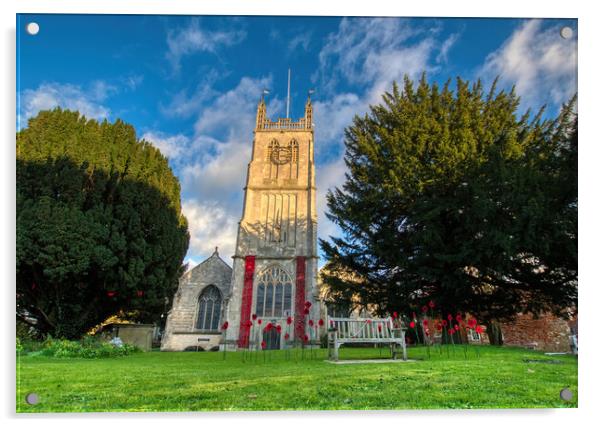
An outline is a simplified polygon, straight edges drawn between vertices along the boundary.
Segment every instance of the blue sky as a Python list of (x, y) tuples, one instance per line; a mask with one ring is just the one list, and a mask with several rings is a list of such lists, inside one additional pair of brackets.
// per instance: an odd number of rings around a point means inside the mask
[[(194, 265), (210, 255), (216, 245), (226, 262), (233, 253), (237, 226), (241, 214), (246, 166), (250, 158), (255, 109), (263, 88), (269, 88), (268, 113), (272, 119), (285, 114), (287, 68), (291, 67), (291, 117), (301, 117), (308, 88), (315, 88), (314, 101), (316, 132), (316, 170), (320, 237), (337, 234), (337, 228), (324, 217), (326, 190), (343, 183), (345, 168), (343, 161), (343, 132), (355, 114), (365, 114), (369, 105), (379, 102), (381, 93), (406, 74), (415, 79), (425, 70), (428, 80), (441, 82), (457, 76), (471, 80), (482, 78), (487, 85), (497, 74), (504, 89), (514, 84), (525, 108), (546, 104), (551, 115), (577, 90), (577, 21), (573, 19), (526, 20), (522, 19), (275, 17), (215, 17), (124, 15), (25, 15), (17, 16), (17, 115), (20, 128), (40, 110), (57, 106), (79, 110), (90, 118), (114, 120), (119, 118), (135, 126), (137, 133), (162, 150), (182, 185), (182, 207), (189, 221), (191, 240), (187, 258)], [(33, 20), (41, 26), (36, 36), (26, 34), (25, 25)], [(574, 30), (571, 39), (560, 38), (560, 29), (567, 26)]]

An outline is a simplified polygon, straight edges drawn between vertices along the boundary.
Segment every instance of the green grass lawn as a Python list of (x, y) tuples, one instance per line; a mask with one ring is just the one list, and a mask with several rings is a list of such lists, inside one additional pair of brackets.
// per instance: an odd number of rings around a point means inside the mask
[[(17, 412), (128, 411), (317, 410), (348, 409), (524, 408), (577, 407), (577, 359), (573, 356), (547, 356), (539, 352), (515, 348), (480, 347), (480, 358), (476, 358), (475, 347), (470, 347), (466, 360), (461, 346), (456, 346), (448, 358), (444, 349), (442, 356), (436, 349), (428, 359), (424, 348), (409, 348), (409, 357), (418, 360), (406, 363), (335, 365), (325, 362), (326, 350), (314, 350), (314, 359), (309, 359), (310, 353), (307, 349), (302, 360), (300, 351), (291, 353), (291, 360), (286, 360), (285, 351), (268, 351), (266, 363), (261, 352), (256, 359), (243, 361), (242, 352), (228, 353), (225, 362), (222, 353), (167, 353), (153, 352), (108, 359), (58, 359), (36, 356), (17, 357)], [(379, 349), (341, 348), (340, 359), (380, 358)], [(563, 402), (558, 395), (563, 387), (569, 387), (574, 396), (571, 402)], [(32, 406), (25, 404), (25, 395), (31, 392), (39, 394), (39, 404)], [(524, 359), (547, 361), (555, 360), (561, 363), (527, 363)], [(382, 356), (386, 358), (387, 350), (382, 349)]]

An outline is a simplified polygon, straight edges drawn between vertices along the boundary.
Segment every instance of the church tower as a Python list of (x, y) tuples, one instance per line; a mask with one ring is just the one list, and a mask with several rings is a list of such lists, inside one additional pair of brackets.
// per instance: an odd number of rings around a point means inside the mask
[[(308, 95), (304, 116), (297, 121), (285, 117), (272, 122), (268, 117), (263, 96), (258, 104), (253, 143), (252, 158), (248, 166), (242, 217), (239, 223), (236, 250), (234, 255), (231, 291), (227, 306), (227, 317), (230, 325), (226, 335), (230, 347), (248, 347), (250, 342), (258, 340), (257, 319), (254, 323), (252, 338), (249, 323), (255, 313), (265, 327), (269, 321), (281, 325), (282, 333), (268, 341), (271, 348), (284, 348), (284, 334), (290, 327), (290, 340), (303, 338), (306, 316), (304, 312), (306, 300), (312, 303), (309, 316), (316, 321), (318, 316), (317, 291), (317, 233), (316, 194), (314, 164), (314, 137), (311, 100)], [(293, 326), (287, 326), (286, 321), (289, 316), (294, 318)]]

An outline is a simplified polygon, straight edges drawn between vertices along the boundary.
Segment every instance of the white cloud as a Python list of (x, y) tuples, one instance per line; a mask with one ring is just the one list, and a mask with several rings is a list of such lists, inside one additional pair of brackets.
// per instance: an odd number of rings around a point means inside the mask
[(101, 119), (109, 118), (110, 113), (110, 109), (101, 104), (105, 99), (116, 91), (115, 87), (100, 81), (92, 83), (91, 87), (85, 90), (80, 86), (71, 84), (49, 83), (43, 83), (36, 89), (26, 89), (21, 92), (19, 99), (19, 122), (26, 120), (36, 115), (39, 111), (51, 109), (58, 107), (71, 110), (77, 110), (88, 118)]
[(443, 43), (441, 46), (440, 51), (436, 58), (436, 63), (447, 63), (449, 50), (450, 50), (459, 38), (459, 33), (452, 33)]
[[(234, 197), (233, 192), (241, 201), (240, 191), (244, 185), (247, 167), (251, 157), (252, 137), (255, 121), (256, 108), (262, 89), (269, 86), (271, 79), (267, 77), (258, 79), (243, 77), (235, 88), (222, 94), (201, 111), (195, 125), (195, 140), (191, 147), (201, 153), (196, 163), (190, 164), (183, 170), (184, 187), (198, 196), (199, 200), (220, 200), (225, 202)], [(269, 113), (282, 103), (275, 98), (268, 106)], [(208, 137), (213, 134), (220, 137)]]
[(430, 70), (428, 60), (436, 45), (432, 35), (424, 36), (419, 43), (411, 43), (410, 38), (424, 33), (424, 29), (412, 27), (409, 21), (397, 18), (345, 18), (340, 23), (338, 31), (329, 35), (326, 43), (319, 54), (320, 68), (314, 79), (319, 78), (325, 88), (330, 92), (334, 91), (338, 82), (343, 79), (347, 82), (358, 86), (358, 90), (362, 91), (368, 81), (368, 86), (374, 88), (390, 85), (394, 79), (399, 79), (405, 74), (415, 77), (424, 71)]
[[(254, 127), (256, 107), (263, 89), (269, 87), (271, 83), (271, 77), (265, 77), (258, 79), (243, 77), (235, 88), (224, 93), (215, 99), (211, 105), (203, 109), (195, 125), (195, 133), (200, 134), (208, 134), (216, 131), (227, 136), (227, 140), (248, 141), (251, 137), (251, 133)], [(268, 105), (268, 113), (272, 113), (281, 107), (281, 103), (277, 98), (273, 98)]]
[(312, 35), (310, 32), (302, 32), (291, 39), (288, 44), (288, 53), (292, 55), (298, 48), (302, 48), (304, 51), (308, 51)]
[[(214, 201), (225, 207), (229, 207), (229, 205), (242, 203), (242, 191), (245, 181), (247, 166), (251, 157), (251, 138), (246, 142), (215, 143), (212, 147), (215, 152), (202, 154), (197, 162), (185, 166), (181, 171), (183, 188), (187, 195), (201, 201)], [(232, 209), (240, 215), (240, 205)], [(199, 140), (194, 143), (198, 144)]]
[(331, 151), (333, 145), (342, 145), (343, 141), (343, 131), (345, 127), (350, 125), (354, 116), (368, 110), (368, 102), (354, 93), (340, 93), (331, 98), (324, 101), (317, 101), (313, 103), (314, 109), (315, 137), (317, 142), (316, 147), (316, 151), (318, 155), (327, 150)]
[(126, 86), (132, 91), (136, 89), (142, 84), (144, 80), (144, 76), (142, 75), (138, 75), (132, 74), (127, 76), (126, 76), (121, 79)]
[(342, 156), (329, 163), (319, 165), (316, 175), (316, 180), (317, 192), (316, 196), (317, 200), (318, 229), (319, 237), (323, 239), (328, 240), (329, 235), (337, 236), (340, 234), (338, 227), (327, 218), (325, 214), (327, 210), (326, 195), (329, 189), (341, 186), (345, 179), (345, 174), (348, 170), (345, 164)]
[(515, 84), (517, 94), (522, 98), (522, 104), (537, 110), (546, 100), (550, 100), (557, 105), (567, 101), (577, 91), (577, 38), (563, 39), (560, 35), (561, 25), (543, 30), (541, 20), (530, 20), (525, 23), (512, 34), (503, 44), (500, 48), (489, 55), (480, 71), (481, 76), (489, 80), (499, 75), (501, 87), (507, 87)]
[(166, 55), (172, 66), (173, 70), (177, 72), (180, 68), (180, 63), (183, 56), (201, 52), (208, 52), (215, 53), (220, 47), (233, 45), (241, 42), (246, 36), (246, 32), (242, 30), (235, 30), (211, 31), (202, 29), (198, 19), (193, 19), (188, 27), (181, 29), (168, 31), (167, 39), (168, 51)]
[(217, 70), (212, 69), (202, 77), (193, 93), (189, 95), (187, 90), (184, 89), (175, 93), (167, 105), (160, 104), (159, 107), (161, 113), (168, 117), (174, 117), (187, 118), (199, 112), (205, 102), (214, 97), (220, 96), (219, 94), (213, 87), (214, 83), (221, 77), (223, 77), (223, 72), (221, 75)]
[(164, 133), (157, 131), (147, 131), (142, 135), (142, 139), (144, 139), (160, 150), (163, 155), (170, 159), (175, 160), (187, 152), (187, 148), (190, 142), (187, 136), (180, 134), (170, 136)]
[(182, 210), (188, 221), (190, 237), (189, 254), (188, 259), (196, 258), (196, 254), (201, 254), (203, 260), (212, 254), (217, 245), (222, 258), (231, 265), (230, 255), (234, 253), (238, 223), (238, 218), (230, 214), (221, 206), (217, 204), (207, 203), (199, 203), (191, 200), (183, 201)]

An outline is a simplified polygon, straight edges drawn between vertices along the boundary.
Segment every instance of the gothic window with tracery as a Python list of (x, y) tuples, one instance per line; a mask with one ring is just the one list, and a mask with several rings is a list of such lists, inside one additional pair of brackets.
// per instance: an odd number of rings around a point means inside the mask
[(294, 139), (289, 143), (289, 147), (291, 152), (291, 162), (293, 163), (297, 163), (298, 161), (298, 153), (299, 149), (298, 146), (298, 142)]
[(279, 146), (278, 140), (274, 139), (269, 143), (266, 155), (266, 161), (270, 162), (272, 157), (272, 154), (276, 148), (277, 149)]
[(256, 314), (261, 317), (285, 317), (291, 315), (292, 295), (292, 281), (288, 273), (279, 266), (272, 266), (262, 272), (258, 277), (256, 309)]
[(199, 307), (196, 325), (196, 329), (210, 331), (216, 331), (218, 330), (221, 313), (221, 307), (222, 299), (220, 291), (216, 286), (210, 285), (203, 290), (199, 297)]

